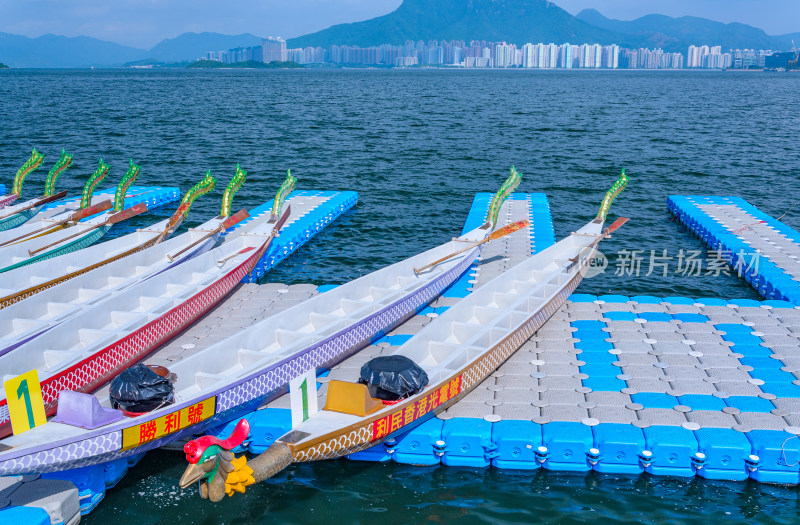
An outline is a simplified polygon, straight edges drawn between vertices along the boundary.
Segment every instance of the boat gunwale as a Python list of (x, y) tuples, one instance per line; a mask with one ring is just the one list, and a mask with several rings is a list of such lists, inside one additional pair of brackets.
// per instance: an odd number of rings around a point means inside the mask
[[(480, 363), (492, 357), (492, 354), (531, 324), (540, 313), (552, 305), (567, 289), (574, 290), (583, 278), (581, 271), (592, 257), (581, 258), (582, 265), (568, 281), (544, 301), (541, 306), (531, 313), (528, 318), (520, 323), (505, 337), (463, 367), (447, 377), (447, 381), (439, 381), (436, 388), (426, 389), (414, 396), (394, 405), (388, 406), (355, 422), (312, 438), (294, 443), (282, 440), (286, 433), (276, 440), (290, 448), (295, 462), (305, 462), (342, 456), (372, 447), (380, 443), (402, 431), (404, 432), (423, 422), (428, 417), (420, 417), (409, 425), (405, 425), (381, 438), (367, 441), (351, 450), (347, 449), (344, 453), (300, 459), (297, 456), (305, 453), (317, 445), (335, 441), (354, 432), (370, 431), (373, 423), (418, 402), (422, 398), (462, 375), (470, 369), (478, 367)], [(490, 374), (487, 374), (470, 388), (436, 407), (430, 414), (440, 413), (465, 396)], [(553, 315), (551, 313), (529, 336), (495, 367), (491, 369), (492, 372), (504, 362)], [(586, 248), (590, 248), (590, 254), (594, 254), (597, 244), (581, 247), (579, 253), (583, 252)], [(569, 262), (559, 267), (563, 271), (564, 266), (575, 266), (574, 262)], [(562, 306), (568, 298), (564, 297), (556, 310)], [(554, 272), (551, 277), (557, 277), (561, 272)], [(599, 239), (603, 238), (602, 233), (595, 236)], [(562, 240), (571, 239), (571, 235)]]
[[(211, 289), (241, 270), (245, 265), (250, 267), (244, 273), (251, 271), (266, 249), (271, 238), (267, 236), (263, 243), (248, 257), (243, 261), (188, 298), (144, 325), (107, 345), (88, 356), (40, 382), (43, 394), (50, 389), (54, 381), (63, 381), (66, 375), (75, 372), (78, 368), (96, 360), (103, 360), (107, 353), (121, 346), (125, 342), (140, 336), (143, 332), (175, 314), (188, 303), (201, 299)], [(107, 382), (114, 370), (111, 370), (95, 377), (92, 381), (84, 383), (83, 390), (89, 384), (92, 392)], [(3, 398), (0, 402), (0, 431), (10, 424), (10, 419), (4, 419), (8, 414), (7, 399)], [(186, 327), (187, 321), (183, 321), (178, 328), (166, 333), (158, 339), (157, 343), (161, 344), (171, 339)], [(58, 392), (56, 392), (54, 401), (44, 403), (47, 415), (53, 415), (57, 406)], [(202, 315), (223, 298), (239, 283), (238, 279), (226, 293), (219, 297), (197, 316)], [(157, 347), (153, 347), (145, 352), (138, 353), (134, 362), (143, 359)]]
[[(352, 330), (368, 322), (379, 314), (407, 300), (415, 295), (449, 277), (462, 264), (469, 261), (453, 280), (453, 282), (471, 266), (475, 259), (464, 257), (460, 263), (443, 272), (423, 286), (398, 299), (380, 311), (372, 314), (346, 329), (341, 330), (332, 336), (316, 343), (313, 347), (308, 347), (300, 353), (293, 355), (279, 363), (272, 363), (268, 368), (255, 371), (237, 381), (193, 397), (189, 400), (169, 405), (170, 411), (156, 411), (134, 418), (130, 418), (86, 432), (81, 432), (58, 440), (22, 448), (15, 447), (9, 450), (0, 452), (0, 470), (6, 461), (11, 461), (30, 455), (61, 448), (103, 436), (113, 437), (118, 432), (120, 436), (120, 447), (116, 450), (108, 453), (120, 453), (129, 452), (133, 454), (137, 450), (145, 451), (150, 443), (146, 443), (136, 448), (123, 451), (121, 444), (121, 433), (124, 429), (134, 427), (178, 411), (206, 399), (229, 392), (247, 382), (253, 381), (274, 371), (274, 369), (295, 359), (299, 359), (328, 340)], [(237, 406), (221, 409), (217, 401), (214, 414), (209, 420), (216, 419), (219, 415), (231, 410), (235, 410)], [(243, 404), (263, 396), (268, 396), (275, 391), (270, 391), (243, 402)], [(207, 420), (198, 424), (208, 428)], [(155, 442), (169, 436), (163, 436)], [(474, 251), (481, 251), (477, 246)]]

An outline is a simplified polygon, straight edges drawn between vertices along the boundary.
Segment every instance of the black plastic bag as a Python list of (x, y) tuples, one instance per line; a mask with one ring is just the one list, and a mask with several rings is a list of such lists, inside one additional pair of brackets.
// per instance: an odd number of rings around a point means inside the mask
[(410, 359), (399, 355), (377, 357), (364, 364), (361, 369), (360, 382), (367, 385), (370, 395), (374, 398), (390, 401), (402, 399), (413, 395), (419, 392), (427, 385), (429, 380), (426, 372)]
[(163, 406), (174, 404), (174, 388), (170, 380), (157, 374), (148, 367), (142, 364), (138, 364), (120, 373), (111, 383), (109, 394), (112, 407), (135, 413), (149, 412)]

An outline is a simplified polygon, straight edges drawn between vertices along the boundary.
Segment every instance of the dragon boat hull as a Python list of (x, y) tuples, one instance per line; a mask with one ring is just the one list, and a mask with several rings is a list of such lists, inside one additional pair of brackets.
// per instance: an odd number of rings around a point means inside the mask
[(12, 204), (18, 199), (19, 195), (15, 194), (9, 194), (11, 195), (6, 195), (2, 197), (0, 197), (0, 209), (4, 209), (6, 207)]
[(384, 365), (377, 359), (370, 366), (383, 377), (400, 360), (414, 365), (421, 383), (394, 401), (384, 402), (370, 395), (373, 388), (392, 388), (379, 383), (363, 384), (357, 372), (348, 380), (330, 379), (321, 400), (323, 409), (309, 414), (306, 409), (290, 431), (279, 438), (262, 454), (250, 461), (245, 458), (235, 459), (228, 451), (246, 439), (248, 424), (243, 420), (234, 432), (239, 438), (220, 444), (209, 437), (190, 442), (185, 449), (190, 463), (180, 481), (182, 489), (199, 480), (201, 496), (216, 501), (275, 475), (293, 463), (333, 459), (368, 449), (410, 430), (461, 400), (518, 350), (566, 301), (582, 280), (596, 253), (598, 243), (628, 219), (621, 219), (604, 232), (603, 226), (610, 205), (628, 183), (624, 173), (606, 194), (597, 217), (571, 235), (502, 273), (453, 306), (386, 358), (393, 363)]
[(274, 448), (288, 447), (292, 462), (306, 462), (337, 458), (370, 448), (399, 433), (406, 432), (456, 403), (490, 375), (545, 323), (565, 302), (581, 281), (597, 247), (590, 244), (603, 236), (600, 229), (591, 223), (580, 232), (540, 252), (486, 284), (452, 307), (394, 353), (411, 359), (423, 369), (432, 381), (422, 392), (363, 417), (326, 410), (322, 410), (278, 440)]
[[(0, 451), (0, 476), (21, 472), (48, 472), (99, 463), (149, 450), (227, 422), (248, 412), (284, 393), (289, 380), (300, 374), (310, 366), (331, 366), (350, 356), (407, 319), (437, 296), (467, 270), (480, 252), (478, 247), (443, 265), (426, 277), (413, 277), (413, 268), (463, 246), (463, 242), (453, 241), (322, 294), (265, 320), (234, 336), (174, 365), (171, 369), (178, 376), (176, 391), (183, 402), (91, 431), (82, 430), (62, 423), (49, 422), (22, 435), (3, 440), (0, 445), (13, 446), (12, 450)], [(157, 427), (172, 416), (188, 423), (190, 412), (200, 419), (160, 435)], [(265, 341), (276, 342), (283, 338), (288, 346), (295, 344), (296, 350), (272, 356), (278, 350), (266, 348)], [(52, 396), (65, 389), (75, 390), (75, 384), (63, 380), (56, 388), (44, 385), (42, 390)], [(230, 361), (222, 353), (237, 355), (234, 371), (224, 374), (216, 373)], [(315, 330), (313, 323), (327, 323), (324, 330)], [(114, 374), (104, 372), (96, 386)], [(155, 425), (157, 431), (151, 435), (149, 425)], [(250, 347), (262, 350), (241, 350)], [(107, 406), (108, 400), (98, 400)]]
[[(63, 280), (56, 278), (39, 284), (36, 291), (23, 302), (17, 294), (19, 300), (0, 309), (0, 356), (32, 341), (39, 336), (79, 314), (83, 310), (115, 296), (138, 282), (142, 282), (208, 251), (218, 242), (220, 234), (216, 231), (222, 221), (218, 218), (154, 247), (167, 221), (162, 221), (148, 228), (114, 240), (104, 253), (107, 258), (62, 276)], [(170, 260), (166, 255), (188, 248), (181, 256)], [(63, 282), (62, 286), (55, 287), (54, 281)], [(68, 279), (68, 274), (78, 274)], [(127, 246), (134, 247), (122, 251)]]

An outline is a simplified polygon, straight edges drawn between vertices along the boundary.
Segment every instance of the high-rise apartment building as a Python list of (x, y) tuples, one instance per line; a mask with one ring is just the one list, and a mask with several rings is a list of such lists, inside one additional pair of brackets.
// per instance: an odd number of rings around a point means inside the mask
[(279, 37), (269, 37), (262, 39), (263, 60), (266, 64), (275, 61), (283, 62), (287, 61), (288, 57), (286, 41)]

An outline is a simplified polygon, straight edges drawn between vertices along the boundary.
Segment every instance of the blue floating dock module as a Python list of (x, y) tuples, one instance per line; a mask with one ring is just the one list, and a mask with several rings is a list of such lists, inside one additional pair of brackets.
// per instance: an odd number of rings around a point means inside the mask
[[(528, 207), (528, 218), (530, 222), (530, 240), (532, 254), (540, 251), (555, 243), (555, 237), (549, 203), (547, 197), (544, 193), (514, 193), (509, 196), (510, 201), (527, 201)], [(486, 222), (490, 205), (494, 194), (490, 193), (477, 193), (474, 198), (466, 220), (461, 233), (462, 235), (480, 226)], [(470, 292), (472, 276), (477, 266), (473, 265), (462, 276), (443, 292), (441, 296), (461, 298), (466, 297)]]
[(427, 466), (439, 464), (441, 460), (441, 453), (446, 450), (446, 441), (442, 445), (444, 422), (436, 417), (432, 417), (405, 433), (384, 443), (384, 448), (390, 453), (393, 460), (398, 463)]
[(517, 420), (502, 420), (492, 424), (492, 441), (496, 447), (491, 463), (495, 467), (507, 469), (526, 470), (534, 470), (540, 468), (541, 464), (537, 459), (537, 452), (542, 445), (542, 432), (541, 425), (531, 421)]
[(19, 525), (60, 525), (73, 524), (78, 522), (82, 513), (83, 502), (79, 500), (78, 490), (72, 482), (35, 476), (13, 476), (0, 478), (0, 493), (3, 497), (2, 505), (7, 506), (0, 508), (0, 523)]
[(800, 440), (797, 436), (783, 431), (771, 430), (754, 430), (745, 434), (752, 445), (752, 450), (758, 461), (750, 466), (757, 467), (750, 472), (750, 477), (755, 480), (770, 483), (790, 484), (794, 485), (800, 483)]
[[(175, 187), (141, 186), (131, 186), (128, 190), (124, 205), (126, 209), (144, 202), (150, 210), (179, 200), (181, 196), (179, 188)], [(77, 205), (80, 201), (80, 197), (74, 198), (67, 198), (44, 205), (44, 210), (50, 209), (61, 205), (65, 203), (73, 203)], [(116, 188), (106, 188), (106, 189), (95, 191), (93, 196), (107, 196), (113, 200)]]
[(51, 525), (51, 520), (49, 514), (43, 509), (38, 507), (10, 506), (0, 509), (0, 518), (5, 524), (26, 525)]
[[(254, 283), (261, 279), (265, 273), (279, 264), (332, 222), (355, 205), (358, 199), (358, 192), (348, 191), (330, 191), (301, 190), (293, 192), (287, 202), (291, 205), (291, 199), (309, 197), (320, 199), (320, 203), (301, 217), (290, 218), (291, 222), (283, 228), (279, 235), (275, 238), (252, 272), (243, 278), (242, 283)], [(251, 218), (238, 224), (237, 228), (246, 224), (255, 217), (271, 212), (272, 202), (264, 204), (249, 211)]]
[(545, 461), (543, 463), (543, 467), (548, 470), (560, 471), (583, 472), (591, 470), (588, 455), (593, 445), (593, 435), (590, 427), (578, 422), (552, 422), (542, 426), (543, 446), (547, 448)]
[(442, 457), (442, 463), (449, 466), (488, 467), (494, 455), (495, 446), (492, 442), (492, 424), (482, 419), (472, 418), (453, 418), (445, 421), (442, 430), (442, 439), (445, 443), (444, 455)]
[(650, 458), (651, 464), (644, 469), (651, 474), (685, 477), (691, 477), (695, 475), (695, 470), (693, 460), (698, 449), (698, 443), (692, 431), (681, 427), (658, 425), (643, 429), (648, 449), (652, 454)]
[(5, 184), (0, 183), (0, 195), (6, 195), (6, 188)]
[(638, 457), (646, 447), (645, 435), (641, 429), (629, 424), (607, 423), (592, 427), (592, 433), (594, 437), (594, 447), (597, 451), (598, 455), (589, 462), (596, 461), (592, 468), (599, 472), (621, 474), (639, 474), (644, 470)]
[(751, 455), (752, 447), (745, 434), (732, 429), (716, 428), (703, 428), (693, 432), (699, 444), (698, 452), (706, 457), (695, 456), (695, 467), (703, 465), (696, 470), (698, 475), (707, 479), (740, 481), (745, 480), (750, 476), (747, 464), (748, 459)]
[[(786, 257), (780, 245), (790, 246), (800, 244), (800, 233), (756, 208), (740, 197), (694, 196), (672, 196), (668, 197), (667, 203), (669, 210), (713, 250), (721, 250), (722, 256), (733, 268), (765, 298), (789, 301), (795, 305), (800, 305), (800, 282), (794, 279), (800, 277), (800, 261)], [(749, 228), (760, 227), (759, 235), (766, 234), (767, 238), (752, 239), (752, 243), (743, 238)], [(719, 213), (716, 219), (708, 214), (713, 210)], [(759, 255), (755, 263), (754, 255), (758, 249)]]
[(210, 429), (207, 433), (224, 440), (231, 435), (235, 427), (242, 419), (246, 419), (250, 426), (250, 432), (243, 444), (232, 450), (237, 453), (249, 452), (253, 454), (261, 454), (280, 437), (291, 429), (291, 410), (282, 408), (266, 408), (251, 413), (221, 426)]

